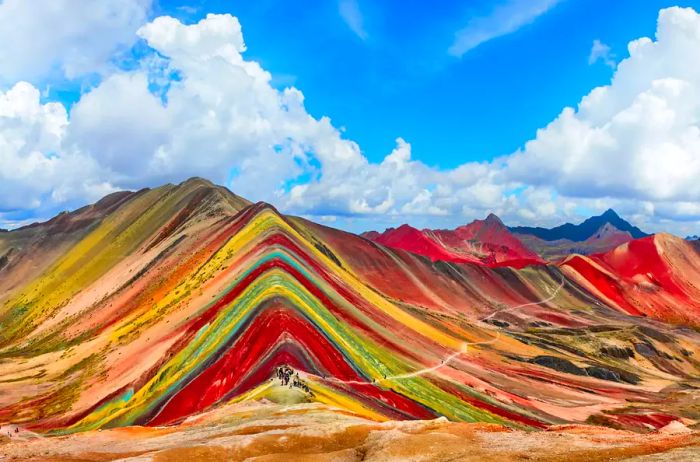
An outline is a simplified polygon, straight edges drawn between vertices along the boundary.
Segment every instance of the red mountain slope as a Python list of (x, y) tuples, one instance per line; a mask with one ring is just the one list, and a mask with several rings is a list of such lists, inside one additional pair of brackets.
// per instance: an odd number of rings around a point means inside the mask
[(391, 248), (406, 250), (429, 258), (433, 261), (448, 261), (458, 263), (480, 263), (491, 267), (506, 266), (519, 268), (532, 264), (542, 264), (542, 260), (538, 255), (529, 249), (514, 235), (508, 230), (497, 216), (491, 214), (484, 220), (476, 220), (469, 224), (461, 226), (453, 230), (437, 230), (425, 229), (421, 231), (406, 225), (396, 228), (387, 229), (384, 233), (370, 232), (363, 234), (363, 237)]
[(647, 316), (675, 323), (689, 323), (697, 325), (700, 321), (700, 289), (689, 275), (696, 274), (700, 269), (700, 260), (697, 251), (693, 245), (682, 239), (668, 234), (659, 234), (628, 242), (608, 252), (587, 257), (576, 255), (569, 258), (560, 265), (565, 272), (574, 278), (589, 290), (602, 296), (614, 306), (630, 314)]
[(427, 230), (422, 231), (405, 224), (397, 228), (393, 228), (387, 229), (384, 233), (378, 234), (373, 240), (368, 232), (365, 236), (376, 242), (391, 248), (406, 250), (429, 258), (433, 261), (441, 260), (462, 263), (470, 262), (475, 263), (481, 261), (477, 258), (470, 255), (460, 255), (447, 247), (430, 235), (431, 231)]

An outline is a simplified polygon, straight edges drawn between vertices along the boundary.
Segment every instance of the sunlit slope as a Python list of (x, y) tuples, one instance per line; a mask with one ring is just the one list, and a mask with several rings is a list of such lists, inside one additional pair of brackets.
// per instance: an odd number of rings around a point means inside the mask
[(673, 323), (700, 326), (700, 254), (692, 243), (680, 238), (667, 234), (659, 234), (628, 242), (608, 252), (587, 257), (575, 256), (569, 258), (560, 265), (565, 272), (610, 305), (633, 315), (645, 316)]
[[(342, 408), (374, 420), (446, 417), (453, 420), (490, 422), (526, 428), (593, 419), (628, 426), (642, 425), (651, 414), (658, 423), (691, 412), (676, 404), (673, 386), (694, 381), (698, 374), (698, 334), (631, 315), (555, 266), (538, 265), (520, 269), (437, 262), (403, 251), (391, 250), (354, 235), (281, 214), (265, 203), (252, 204), (201, 179), (127, 195), (42, 271), (10, 295), (2, 308), (0, 363), (0, 422), (19, 422), (41, 431), (75, 431), (116, 426), (171, 424), (224, 403), (292, 395)], [(295, 387), (283, 392), (275, 374), (283, 366), (295, 370)], [(0, 270), (2, 277), (13, 277), (13, 265)]]
[(95, 227), (106, 216), (134, 196), (133, 192), (119, 192), (107, 196), (96, 203), (70, 213), (62, 213), (47, 222), (33, 224), (11, 232), (0, 232), (0, 270), (5, 270), (0, 281), (0, 303), (4, 303), (17, 290), (22, 288), (24, 283), (37, 277)]
[[(6, 300), (0, 312), (0, 345), (30, 332), (43, 321), (51, 317), (79, 293), (105, 275), (117, 265), (139, 250), (145, 251), (144, 246), (152, 247), (185, 223), (206, 219), (207, 215), (232, 214), (247, 205), (246, 201), (203, 180), (193, 179), (179, 186), (168, 185), (152, 190), (144, 190), (130, 196), (95, 225), (93, 229), (55, 261), (41, 274), (23, 286), (18, 287), (12, 297)], [(11, 268), (7, 268), (8, 278), (12, 279)], [(34, 257), (41, 260), (41, 254)]]

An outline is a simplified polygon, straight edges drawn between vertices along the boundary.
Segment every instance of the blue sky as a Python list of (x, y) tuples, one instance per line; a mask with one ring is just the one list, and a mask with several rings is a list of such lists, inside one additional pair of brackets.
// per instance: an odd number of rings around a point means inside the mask
[(198, 174), (251, 199), (270, 201), (285, 211), (357, 231), (401, 224), (452, 227), (495, 212), (510, 224), (553, 225), (613, 208), (647, 230), (692, 234), (700, 228), (700, 75), (700, 1), (519, 0), (418, 2), (347, 0), (293, 2), (281, 1), (55, 0), (54, 8), (42, 8), (41, 0), (6, 0), (0, 4), (0, 92), (0, 227), (14, 227), (89, 203), (110, 192), (176, 182)]
[[(292, 85), (304, 91), (307, 110), (316, 117), (327, 115), (362, 147), (363, 152), (371, 161), (379, 161), (393, 148), (395, 138), (400, 135), (412, 144), (414, 157), (436, 167), (452, 168), (468, 161), (483, 161), (514, 152), (566, 106), (575, 105), (591, 88), (608, 83), (614, 70), (602, 63), (588, 64), (593, 39), (605, 42), (619, 58), (625, 57), (627, 43), (632, 37), (653, 36), (657, 11), (671, 5), (700, 7), (699, 1), (561, 0), (544, 14), (510, 34), (488, 41), (458, 58), (447, 53), (456, 33), (473, 17), (490, 15), (497, 1), (445, 1), (427, 8), (424, 2), (405, 1), (356, 2), (363, 19), (367, 37), (359, 38), (345, 22), (335, 1), (309, 0), (302, 3), (274, 0), (250, 2), (233, 0), (183, 1), (162, 0), (155, 5), (150, 16), (169, 15), (191, 24), (211, 13), (229, 13), (239, 17), (248, 49), (247, 58), (260, 62), (273, 76), (273, 84), (281, 88)], [(71, 104), (80, 98), (81, 90), (94, 82), (62, 82), (54, 86), (49, 99)]]
[(329, 115), (336, 126), (344, 127), (349, 138), (356, 140), (369, 160), (380, 161), (393, 147), (395, 138), (400, 135), (412, 144), (414, 157), (437, 167), (452, 168), (467, 161), (479, 161), (514, 152), (568, 105), (575, 105), (591, 88), (608, 83), (613, 71), (601, 62), (591, 65), (587, 64), (592, 41), (598, 39), (609, 45), (620, 58), (624, 57), (629, 39), (654, 35), (657, 11), (671, 5), (699, 6), (698, 1), (563, 0), (546, 13), (511, 34), (484, 43), (459, 58), (447, 54), (455, 35), (472, 17), (489, 15), (497, 1), (442, 1), (428, 7), (424, 1), (357, 1), (367, 35), (363, 40), (345, 24), (335, 1), (311, 0), (301, 3), (277, 0), (247, 1), (218, 0), (214, 1), (161, 1), (159, 11), (194, 23), (210, 12), (235, 14), (241, 21), (250, 59), (257, 60), (276, 77), (277, 86), (295, 85), (305, 93), (307, 110), (315, 116)]

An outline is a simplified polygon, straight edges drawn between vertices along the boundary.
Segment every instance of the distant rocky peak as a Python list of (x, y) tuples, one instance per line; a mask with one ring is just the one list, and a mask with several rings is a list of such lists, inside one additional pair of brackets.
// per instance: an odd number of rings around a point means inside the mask
[(605, 218), (611, 220), (619, 220), (621, 219), (619, 215), (611, 208), (608, 208), (600, 217)]
[(622, 231), (609, 222), (605, 222), (595, 233), (594, 237), (598, 238), (602, 238), (614, 235), (623, 234), (629, 235), (631, 237), (630, 232)]
[(495, 225), (504, 226), (504, 225), (501, 219), (496, 215), (492, 213), (489, 213), (489, 214), (484, 221), (486, 224), (490, 224)]

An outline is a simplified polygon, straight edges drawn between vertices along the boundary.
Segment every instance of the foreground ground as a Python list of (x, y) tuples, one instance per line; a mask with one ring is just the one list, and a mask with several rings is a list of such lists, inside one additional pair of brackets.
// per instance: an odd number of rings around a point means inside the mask
[(42, 437), (21, 429), (3, 428), (0, 443), (0, 460), (73, 462), (79, 461), (206, 461), (472, 461), (534, 460), (543, 461), (597, 461), (626, 460), (640, 462), (700, 460), (700, 432), (691, 430), (677, 422), (657, 432), (646, 434), (631, 433), (600, 427), (570, 426), (535, 432), (512, 431), (498, 425), (454, 423), (443, 420), (376, 423), (317, 404), (303, 404), (285, 406), (264, 402), (234, 406), (227, 406), (189, 420), (178, 426), (156, 428), (130, 427), (52, 437)]

